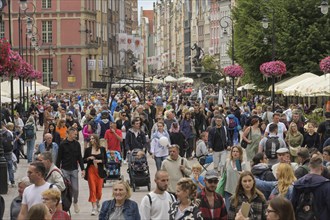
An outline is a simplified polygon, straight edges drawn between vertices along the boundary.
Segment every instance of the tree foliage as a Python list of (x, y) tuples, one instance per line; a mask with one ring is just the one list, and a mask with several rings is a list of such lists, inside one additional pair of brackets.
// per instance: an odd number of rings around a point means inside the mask
[[(320, 2), (313, 0), (236, 0), (236, 7), (233, 9), (235, 34), (234, 38), (235, 42), (235, 56), (238, 63), (243, 66), (245, 73), (244, 81), (248, 82), (252, 82), (262, 88), (266, 88), (270, 82), (265, 81), (259, 70), (259, 66), (263, 63), (272, 60), (272, 39), (274, 39), (275, 51), (275, 59), (284, 61), (287, 66), (287, 76), (293, 76), (301, 74), (305, 72), (312, 72), (316, 74), (321, 74), (318, 66), (321, 59), (330, 54), (330, 19), (329, 15), (323, 15), (318, 7)], [(262, 29), (261, 20), (266, 15), (270, 21), (268, 29)], [(268, 44), (262, 43), (265, 36), (268, 40)], [(274, 38), (271, 37), (274, 29)]]
[(205, 72), (209, 72), (211, 73), (209, 78), (205, 78), (204, 81), (205, 83), (216, 84), (218, 83), (221, 78), (221, 76), (218, 72), (217, 74), (217, 65), (216, 60), (214, 57), (214, 56), (209, 55), (205, 55), (202, 60), (201, 62), (203, 67), (205, 71)]

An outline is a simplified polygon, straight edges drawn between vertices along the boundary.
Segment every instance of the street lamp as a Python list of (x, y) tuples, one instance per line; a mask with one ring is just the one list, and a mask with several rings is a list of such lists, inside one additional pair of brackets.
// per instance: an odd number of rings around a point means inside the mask
[[(26, 57), (25, 59), (28, 63), (28, 39), (30, 39), (30, 64), (32, 64), (32, 55), (31, 46), (35, 47), (35, 43), (36, 37), (38, 34), (38, 29), (35, 24), (35, 21), (33, 17), (34, 16), (36, 11), (36, 7), (34, 3), (30, 1), (31, 6), (31, 12), (28, 12), (29, 9), (27, 0), (20, 0), (19, 9), (18, 25), (19, 31), (19, 52), (22, 58), (24, 59), (23, 51), (22, 24), (22, 19), (26, 18), (26, 34), (25, 38), (26, 42)], [(20, 80), (20, 100), (22, 104), (22, 95), (23, 97), (23, 105), (25, 110), (25, 100), (27, 101), (27, 107), (29, 104), (29, 100), (28, 89), (26, 99), (25, 98), (25, 85), (24, 81), (26, 81), (20, 77), (19, 82)], [(22, 87), (22, 83), (23, 81), (23, 85)], [(22, 11), (23, 13), (20, 12)], [(23, 92), (22, 90), (23, 87)]]
[(327, 0), (324, 0), (320, 3), (322, 4), (318, 7), (321, 9), (321, 13), (325, 15), (328, 14), (329, 7), (328, 2)]
[[(271, 8), (272, 16), (271, 26), (272, 30), (272, 61), (275, 61), (276, 55), (275, 47), (276, 42), (275, 29), (275, 10)], [(276, 76), (272, 75), (272, 91), (271, 95), (272, 107), (273, 113), (275, 109), (275, 77)], [(262, 23), (262, 27), (265, 29), (268, 29), (269, 25), (269, 20), (267, 16), (264, 16), (261, 23)], [(268, 40), (265, 36), (263, 40), (263, 41), (266, 46), (268, 44)]]
[[(231, 55), (232, 65), (236, 64), (235, 63), (234, 44), (234, 27), (232, 18), (228, 16), (223, 16), (220, 20), (220, 27), (224, 29), (223, 33), (224, 35), (228, 35), (227, 29), (229, 26), (230, 25), (231, 27)], [(232, 77), (232, 96), (234, 97), (235, 92), (234, 87), (234, 81), (235, 77)], [(229, 23), (230, 20), (230, 24)]]
[(51, 51), (52, 51), (54, 55), (54, 49), (52, 45), (49, 45), (48, 56), (48, 82), (50, 91), (49, 91), (51, 94), (51, 80), (52, 82), (51, 77), (50, 63), (51, 57)]

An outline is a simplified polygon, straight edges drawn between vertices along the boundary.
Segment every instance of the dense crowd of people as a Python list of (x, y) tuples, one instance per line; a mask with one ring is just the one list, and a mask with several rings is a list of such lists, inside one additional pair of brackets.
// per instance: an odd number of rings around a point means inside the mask
[[(238, 219), (269, 219), (296, 220), (305, 219), (330, 219), (330, 172), (330, 111), (324, 112), (325, 120), (319, 122), (307, 120), (303, 106), (293, 104), (286, 108), (277, 105), (274, 110), (256, 97), (243, 103), (240, 99), (230, 100), (225, 104), (220, 105), (212, 98), (193, 101), (177, 93), (168, 97), (156, 93), (148, 96), (145, 102), (128, 92), (111, 93), (109, 99), (102, 93), (48, 95), (32, 99), (27, 115), (17, 110), (13, 119), (8, 116), (6, 108), (2, 107), (1, 135), (5, 158), (8, 166), (8, 184), (13, 187), (18, 186), (20, 195), (11, 202), (11, 219), (70, 219), (70, 207), (72, 202), (74, 212), (79, 213), (79, 175), (88, 181), (92, 217), (98, 215), (100, 220), (117, 219)], [(150, 181), (145, 183), (141, 180), (151, 176), (146, 163), (148, 157), (154, 159), (156, 174), (154, 178), (156, 188), (142, 199), (141, 203), (130, 199), (136, 188), (145, 184), (150, 186)], [(113, 199), (102, 202), (102, 186), (107, 178), (119, 180), (113, 184)], [(15, 182), (14, 171), (22, 158), (26, 158), (29, 165), (26, 177)], [(122, 163), (129, 165), (130, 184), (120, 179), (120, 167)], [(43, 130), (43, 140), (36, 140), (36, 133), (39, 129)]]

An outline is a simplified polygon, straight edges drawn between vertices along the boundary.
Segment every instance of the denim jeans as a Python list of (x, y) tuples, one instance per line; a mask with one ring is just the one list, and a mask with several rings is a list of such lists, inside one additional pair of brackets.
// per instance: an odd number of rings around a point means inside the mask
[(156, 157), (155, 155), (154, 159), (155, 159), (157, 171), (161, 169), (162, 160), (163, 162), (166, 158), (166, 156), (160, 157)]
[(63, 170), (62, 168), (63, 176), (65, 177), (69, 180), (71, 181), (72, 190), (73, 196), (73, 203), (77, 203), (78, 201), (79, 190), (78, 179), (78, 169), (76, 170)]
[(191, 157), (192, 157), (192, 153), (194, 149), (193, 150), (194, 146), (194, 138), (192, 137), (193, 138), (188, 138), (187, 141), (189, 147), (187, 148), (186, 153), (186, 157), (187, 159)]
[[(213, 153), (213, 161), (214, 169), (218, 171), (220, 171), (220, 172), (222, 176), (224, 166), (225, 166), (227, 155), (227, 150), (223, 150), (223, 151), (216, 152), (215, 150)], [(220, 170), (218, 169), (219, 167), (217, 166), (220, 166)]]
[(26, 141), (27, 147), (27, 157), (28, 163), (31, 163), (33, 159), (33, 154), (35, 142), (35, 138), (31, 139), (30, 139)]
[(224, 193), (225, 203), (227, 211), (229, 211), (230, 205), (230, 197), (233, 195), (228, 192), (226, 190)]
[(7, 166), (8, 172), (9, 180), (13, 185), (14, 181), (14, 174), (13, 165), (12, 154), (11, 152), (9, 153), (5, 153), (4, 156), (7, 162)]

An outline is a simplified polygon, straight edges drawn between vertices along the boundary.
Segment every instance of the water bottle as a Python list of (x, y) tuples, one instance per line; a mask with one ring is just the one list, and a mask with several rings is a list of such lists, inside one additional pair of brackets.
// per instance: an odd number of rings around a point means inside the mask
[(274, 157), (276, 154), (276, 144), (274, 143), (272, 143), (271, 153), (271, 157), (273, 157), (270, 159), (274, 159)]

